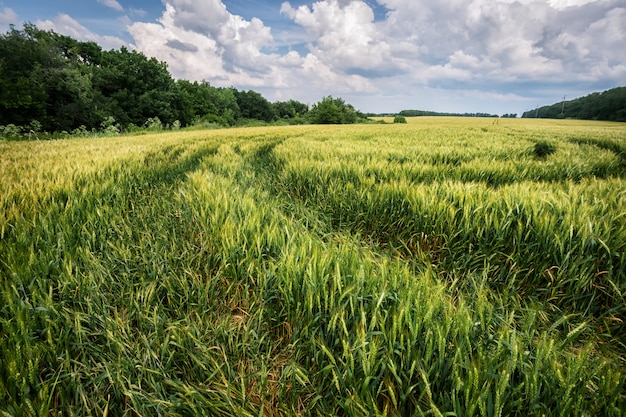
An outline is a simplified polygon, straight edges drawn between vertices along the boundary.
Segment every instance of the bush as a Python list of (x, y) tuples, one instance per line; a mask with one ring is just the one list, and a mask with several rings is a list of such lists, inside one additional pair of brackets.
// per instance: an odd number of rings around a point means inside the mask
[(325, 97), (319, 102), (313, 105), (311, 110), (309, 111), (308, 116), (311, 122), (317, 124), (351, 124), (357, 122), (358, 117), (353, 106), (345, 103), (345, 101), (341, 98), (334, 98), (330, 96)]
[(91, 131), (88, 131), (85, 125), (80, 125), (79, 127), (71, 131), (71, 136), (85, 137), (89, 136), (90, 132)]
[(0, 138), (3, 139), (11, 140), (20, 139), (21, 137), (21, 129), (17, 126), (13, 124), (9, 124), (5, 126), (0, 126)]
[(120, 133), (120, 130), (118, 125), (116, 125), (116, 121), (114, 117), (112, 116), (107, 116), (101, 123), (101, 129), (104, 134), (109, 135), (116, 135)]
[(152, 131), (162, 131), (163, 129), (163, 125), (159, 118), (157, 117), (153, 117), (155, 118), (148, 118), (144, 124), (144, 126), (147, 130)]
[(393, 122), (396, 123), (404, 123), (406, 124), (407, 122), (405, 117), (401, 115), (396, 115)]

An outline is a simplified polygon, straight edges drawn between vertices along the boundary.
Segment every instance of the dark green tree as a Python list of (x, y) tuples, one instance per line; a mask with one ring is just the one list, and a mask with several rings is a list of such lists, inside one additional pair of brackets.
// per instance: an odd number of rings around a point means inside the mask
[(323, 98), (320, 102), (314, 104), (309, 112), (309, 117), (312, 123), (323, 124), (345, 124), (354, 123), (357, 121), (358, 117), (357, 113), (352, 105), (348, 104), (341, 98), (333, 98), (331, 95)]
[(54, 32), (40, 30), (33, 25), (26, 24), (21, 31), (12, 27), (8, 33), (0, 36), (0, 124), (12, 123), (23, 126), (37, 126), (46, 131), (55, 131), (70, 130), (81, 125), (90, 125), (100, 123), (95, 104), (95, 95), (91, 80), (91, 68), (100, 63), (101, 50), (94, 42), (81, 42)]
[(308, 111), (308, 105), (295, 100), (290, 100), (282, 102), (280, 101), (273, 103), (274, 111), (277, 117), (281, 119), (286, 119), (304, 116)]
[(54, 32), (39, 30), (34, 25), (26, 24), (21, 31), (13, 27), (5, 34), (0, 34), (0, 125), (18, 125), (11, 131), (25, 132), (30, 129), (50, 132), (99, 129), (114, 130), (121, 127), (143, 126), (149, 120), (151, 125), (169, 125), (184, 126), (201, 121), (233, 126), (240, 119), (255, 119), (270, 122), (279, 118), (293, 120), (299, 123), (308, 120), (318, 123), (353, 123), (363, 116), (341, 98), (326, 97), (309, 111), (308, 105), (292, 100), (272, 104), (256, 91), (238, 91), (235, 87), (223, 88), (213, 87), (207, 82), (173, 81), (165, 63), (123, 47), (119, 50), (104, 51), (94, 42), (81, 42)]
[(238, 117), (240, 113), (235, 94), (234, 89), (214, 87), (205, 81), (201, 82), (190, 82), (186, 80), (178, 80), (176, 83), (176, 88), (181, 98), (181, 103), (180, 120), (183, 125), (187, 125), (199, 120), (203, 120), (224, 125), (233, 125)]
[(219, 114), (225, 124), (234, 125), (237, 119), (241, 118), (241, 111), (238, 102), (235, 88), (218, 88), (216, 96)]
[(165, 63), (158, 61), (154, 58), (148, 58), (144, 55), (135, 51), (130, 51), (123, 46), (119, 51), (111, 50), (102, 53), (102, 64), (95, 69), (93, 79), (94, 87), (107, 98), (110, 115), (123, 125), (133, 124), (142, 125), (147, 119), (157, 117), (165, 124), (170, 124), (179, 117), (176, 108), (171, 105), (176, 101), (174, 83)]
[(33, 120), (43, 121), (46, 116), (46, 101), (47, 95), (45, 79), (41, 79), (43, 72), (41, 68), (51, 61), (49, 46), (37, 40), (41, 33), (34, 25), (25, 25), (21, 32), (13, 27), (6, 34), (0, 35), (0, 125), (12, 124), (26, 126)]
[(242, 118), (247, 119), (255, 119), (270, 122), (275, 119), (276, 115), (273, 107), (270, 102), (259, 93), (252, 90), (244, 91), (240, 91), (234, 90), (240, 112)]
[(527, 118), (565, 118), (616, 121), (626, 121), (626, 87), (618, 87), (600, 93), (596, 92), (573, 100), (558, 102), (548, 106), (544, 106), (523, 113), (522, 117)]

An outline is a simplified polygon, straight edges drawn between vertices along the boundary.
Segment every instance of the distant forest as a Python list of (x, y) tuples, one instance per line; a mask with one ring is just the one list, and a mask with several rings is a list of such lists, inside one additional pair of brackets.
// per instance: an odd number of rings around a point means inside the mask
[(270, 102), (259, 93), (251, 90), (241, 91), (233, 87), (215, 87), (206, 82), (194, 82), (173, 79), (164, 63), (123, 47), (119, 50), (104, 51), (95, 42), (82, 42), (54, 32), (41, 30), (31, 24), (25, 24), (22, 30), (12, 28), (0, 36), (0, 138), (21, 138), (32, 133), (57, 133), (78, 135), (96, 132), (116, 133), (147, 129), (151, 130), (172, 129), (190, 126), (230, 126), (260, 123), (289, 124), (318, 123), (357, 123), (365, 120), (365, 116), (341, 98), (326, 97), (311, 106), (295, 100)]
[(626, 122), (626, 87), (619, 87), (599, 93), (597, 92), (586, 96), (572, 100), (559, 102), (551, 105), (537, 108), (523, 113), (522, 118), (556, 118), (579, 119), (613, 121)]
[[(439, 112), (420, 110), (402, 110), (399, 114), (406, 117), (429, 116), (443, 116), (466, 117), (476, 117), (497, 118), (501, 116), (495, 114), (485, 113), (455, 113)], [(517, 117), (517, 114), (503, 114), (501, 117), (506, 118), (513, 118)]]

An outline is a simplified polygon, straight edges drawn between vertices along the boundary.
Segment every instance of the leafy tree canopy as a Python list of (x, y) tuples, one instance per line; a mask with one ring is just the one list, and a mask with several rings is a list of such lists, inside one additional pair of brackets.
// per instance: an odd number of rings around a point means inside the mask
[(140, 126), (168, 126), (177, 128), (200, 123), (234, 125), (241, 119), (254, 119), (269, 123), (278, 120), (293, 120), (297, 123), (309, 120), (315, 123), (353, 123), (363, 116), (341, 98), (326, 97), (309, 111), (308, 105), (294, 100), (271, 103), (255, 90), (240, 91), (233, 87), (225, 88), (214, 87), (207, 82), (194, 82), (173, 79), (165, 63), (124, 47), (118, 50), (103, 51), (95, 42), (82, 42), (54, 32), (41, 30), (31, 24), (25, 24), (21, 30), (12, 27), (6, 34), (0, 34), (0, 126), (11, 126), (10, 132), (87, 132), (95, 129), (115, 132)]
[(626, 122), (626, 87), (618, 87), (600, 93), (596, 92), (583, 97), (567, 101), (563, 101), (547, 106), (540, 107), (530, 111), (525, 112), (521, 117), (528, 118), (563, 118), (597, 120), (616, 121)]
[(274, 107), (259, 93), (252, 90), (244, 91), (240, 91), (234, 90), (238, 105), (241, 112), (241, 117), (248, 119), (256, 119), (268, 122), (272, 121), (275, 117)]
[(322, 124), (348, 124), (357, 122), (359, 117), (353, 106), (345, 103), (345, 101), (341, 98), (335, 98), (329, 95), (330, 96), (325, 97), (319, 102), (313, 105), (309, 113), (309, 118), (313, 123)]

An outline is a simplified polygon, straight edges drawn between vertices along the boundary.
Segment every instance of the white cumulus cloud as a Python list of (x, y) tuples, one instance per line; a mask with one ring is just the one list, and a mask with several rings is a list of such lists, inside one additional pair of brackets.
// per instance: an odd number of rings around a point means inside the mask
[[(419, 58), (421, 62), (436, 68), (441, 67), (467, 69), (472, 66), (472, 78), (476, 80), (502, 81), (539, 79), (548, 80), (579, 79), (592, 72), (603, 71), (608, 74), (618, 69), (626, 60), (626, 48), (616, 46), (626, 41), (624, 34), (626, 2), (622, 0), (588, 1), (490, 0), (449, 0), (434, 2), (419, 0), (408, 2), (400, 0), (379, 0), (389, 11), (387, 20), (381, 24), (389, 43), (408, 41), (422, 52)], [(457, 76), (453, 71), (443, 74)]]
[(122, 39), (112, 36), (102, 36), (94, 33), (67, 14), (62, 13), (50, 20), (39, 20), (34, 23), (38, 28), (46, 30), (52, 30), (58, 33), (83, 41), (90, 41), (95, 42), (102, 46), (105, 49), (117, 49), (123, 46), (127, 46), (127, 43)]
[(123, 6), (116, 0), (98, 0), (98, 3), (102, 4), (105, 6), (113, 9), (120, 12), (124, 10)]
[(175, 77), (193, 80), (207, 80), (215, 85), (227, 86), (234, 85), (240, 88), (252, 88), (260, 90), (270, 99), (295, 98), (306, 101), (315, 101), (325, 94), (375, 90), (366, 78), (357, 74), (346, 75), (335, 68), (332, 61), (328, 63), (313, 53), (301, 55), (294, 50), (281, 54), (271, 51), (275, 42), (270, 29), (258, 17), (248, 20), (229, 12), (221, 1), (181, 0), (169, 0), (166, 5), (166, 9), (156, 23), (133, 23), (128, 29), (134, 40), (136, 48), (146, 54), (167, 62), (170, 70)]
[(404, 61), (401, 56), (394, 56), (391, 45), (387, 41), (385, 35), (374, 22), (374, 12), (364, 1), (349, 1), (331, 0), (314, 2), (311, 8), (305, 5), (294, 9), (289, 2), (284, 2), (281, 7), (281, 12), (290, 18), (304, 29), (309, 35), (309, 51), (323, 62), (346, 73), (372, 75), (402, 72), (402, 65)]
[(172, 73), (178, 77), (198, 80), (205, 79), (215, 84), (257, 89), (270, 98), (280, 97), (313, 100), (327, 94), (340, 94), (367, 102), (369, 96), (388, 104), (390, 97), (431, 97), (431, 93), (445, 91), (462, 99), (477, 98), (481, 100), (516, 97), (515, 102), (530, 94), (528, 85), (551, 85), (554, 91), (577, 88), (582, 92), (623, 84), (626, 74), (626, 0), (375, 0), (350, 0), (284, 1), (274, 12), (292, 23), (281, 27), (276, 41), (274, 30), (258, 18), (244, 18), (230, 12), (222, 0), (164, 0), (165, 10), (156, 23), (133, 23), (128, 27), (138, 50), (167, 62)]
[(11, 24), (18, 26), (17, 25), (18, 16), (11, 8), (4, 8), (0, 13), (0, 29), (3, 33), (8, 30)]

